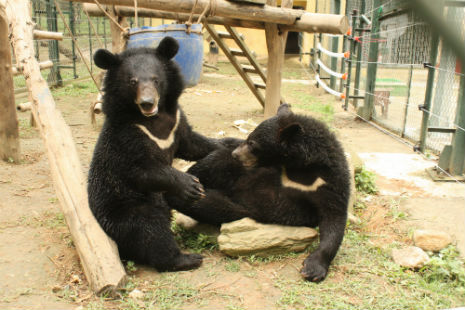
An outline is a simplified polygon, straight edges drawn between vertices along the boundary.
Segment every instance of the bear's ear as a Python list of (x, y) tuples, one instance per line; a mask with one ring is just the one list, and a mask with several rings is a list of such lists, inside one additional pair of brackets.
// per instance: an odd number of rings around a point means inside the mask
[(179, 44), (178, 43), (174, 38), (170, 37), (165, 37), (159, 44), (159, 45), (156, 50), (156, 54), (160, 57), (167, 59), (172, 59), (177, 53), (179, 48)]
[(100, 49), (95, 52), (93, 59), (94, 57), (94, 62), (99, 68), (104, 69), (109, 69), (114, 67), (120, 64), (120, 60), (119, 56), (114, 54), (107, 50), (103, 49)]
[(291, 107), (289, 104), (285, 103), (282, 103), (278, 108), (277, 115), (280, 117), (284, 116), (288, 116), (288, 115), (292, 114)]
[(297, 123), (294, 122), (285, 126), (284, 127), (279, 129), (278, 135), (278, 139), (280, 143), (284, 142), (285, 143), (290, 141), (296, 136), (301, 133), (303, 133), (303, 129), (301, 125)]

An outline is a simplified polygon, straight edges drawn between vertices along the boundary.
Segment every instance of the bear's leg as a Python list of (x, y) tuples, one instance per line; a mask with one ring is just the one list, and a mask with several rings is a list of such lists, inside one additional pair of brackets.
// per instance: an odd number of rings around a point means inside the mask
[(207, 223), (215, 225), (219, 225), (223, 223), (235, 221), (247, 217), (252, 217), (253, 213), (241, 205), (233, 202), (219, 191), (206, 189), (206, 197), (205, 197), (192, 204), (187, 203), (183, 201), (175, 196), (166, 196), (166, 199), (171, 208), (191, 217), (200, 222)]
[(330, 263), (334, 258), (342, 242), (347, 218), (346, 205), (342, 202), (335, 201), (335, 199), (330, 199), (327, 195), (327, 200), (321, 205), (325, 206), (319, 210), (320, 216), (319, 226), (320, 240), (319, 247), (304, 260), (303, 267), (301, 271), (302, 276), (307, 280), (317, 282), (324, 280), (327, 274)]
[(202, 256), (197, 254), (182, 254), (175, 240), (170, 227), (170, 214), (168, 208), (161, 208), (158, 206), (148, 205), (133, 208), (128, 212), (119, 216), (121, 220), (113, 226), (117, 229), (117, 233), (114, 238), (118, 246), (122, 258), (132, 259), (138, 262), (150, 265), (160, 271), (169, 271), (188, 270), (198, 268), (202, 262)]

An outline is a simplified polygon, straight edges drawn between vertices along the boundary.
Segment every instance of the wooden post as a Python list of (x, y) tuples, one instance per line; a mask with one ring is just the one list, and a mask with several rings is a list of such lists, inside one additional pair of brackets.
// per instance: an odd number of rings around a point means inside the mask
[(0, 158), (9, 161), (11, 160), (16, 163), (19, 163), (20, 157), (20, 148), (18, 127), (18, 123), (16, 114), (14, 92), (14, 87), (12, 73), (12, 65), (10, 45), (8, 37), (9, 30), (5, 8), (0, 5), (0, 91)]
[[(123, 36), (124, 35), (120, 27), (117, 26), (114, 22), (110, 21), (110, 28), (112, 40), (112, 53), (119, 53), (125, 50), (126, 42)], [(112, 16), (114, 20), (122, 27), (127, 29), (128, 25), (126, 17), (120, 16), (117, 13), (114, 6), (108, 6), (104, 9), (106, 9), (110, 16)]]
[[(288, 32), (280, 30), (277, 24), (266, 23), (265, 28), (266, 40), (268, 52), (267, 69), (267, 79), (265, 95), (264, 117), (267, 118), (271, 117), (275, 115), (280, 104), (281, 98), (281, 72), (284, 59), (285, 46)], [(282, 7), (287, 8), (292, 7), (293, 1), (291, 0), (282, 0)], [(277, 0), (267, 0), (267, 4), (275, 6), (277, 5)]]
[(33, 24), (30, 14), (30, 0), (7, 0), (6, 5), (6, 10), (11, 30), (11, 38), (18, 63), (22, 65), (30, 100), (32, 104), (32, 111), (39, 127), (46, 146), (52, 176), (56, 192), (86, 276), (92, 289), (98, 294), (113, 291), (119, 287), (125, 282), (126, 274), (119, 258), (116, 245), (104, 232), (96, 221), (91, 212), (88, 203), (86, 187), (86, 181), (70, 129), (57, 109), (48, 85), (42, 77), (40, 71), (39, 66), (34, 56), (33, 45)]

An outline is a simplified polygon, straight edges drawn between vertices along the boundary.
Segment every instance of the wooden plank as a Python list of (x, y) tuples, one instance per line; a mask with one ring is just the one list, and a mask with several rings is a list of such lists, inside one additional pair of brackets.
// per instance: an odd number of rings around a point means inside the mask
[(266, 4), (266, 0), (227, 0), (229, 1), (241, 3), (243, 2), (245, 3), (249, 3), (262, 5)]
[(239, 49), (235, 49), (231, 48), (230, 50), (233, 55), (235, 56), (239, 56), (244, 57), (246, 56), (244, 52), (243, 51)]
[(224, 42), (218, 35), (213, 27), (207, 23), (203, 23), (205, 27), (211, 36), (222, 50), (231, 63), (244, 80), (246, 84), (255, 96), (261, 105), (264, 107), (265, 99), (258, 89), (255, 87), (254, 83), (248, 75), (242, 70), (241, 65), (237, 61), (235, 57), (231, 52), (228, 46)]
[(262, 79), (265, 84), (266, 82), (266, 75), (265, 73), (256, 59), (253, 55), (252, 52), (245, 43), (243, 39), (239, 33), (233, 28), (230, 26), (226, 25), (225, 28), (232, 36), (235, 42), (244, 53), (250, 63), (255, 69), (259, 75)]
[(258, 74), (258, 72), (255, 67), (248, 65), (242, 65), (242, 68), (244, 72), (249, 73)]
[[(299, 20), (296, 20), (294, 24), (288, 25), (280, 25), (280, 29), (289, 31), (315, 33), (320, 33), (344, 34), (347, 32), (349, 25), (347, 17), (343, 15), (313, 13), (303, 11)], [(258, 21), (216, 16), (208, 16), (206, 19), (209, 24), (218, 25), (227, 25), (235, 27), (239, 27), (257, 29), (265, 29), (265, 22)], [(179, 13), (150, 9), (138, 8), (138, 16), (145, 17), (169, 19), (181, 21), (188, 21), (190, 13)], [(116, 6), (115, 10), (119, 16), (132, 17), (135, 15), (134, 6)], [(84, 3), (84, 9), (92, 16), (104, 16), (104, 14), (94, 3)], [(197, 20), (200, 14), (194, 14), (192, 19)]]
[(232, 39), (232, 37), (230, 33), (226, 32), (221, 32), (219, 31), (217, 32), (220, 38), (225, 39)]
[(14, 87), (12, 71), (12, 63), (10, 45), (8, 36), (9, 30), (5, 8), (0, 5), (0, 91), (0, 158), (4, 160), (19, 163), (20, 159), (20, 142), (19, 137), (18, 122), (16, 113), (14, 93)]
[(30, 0), (7, 0), (6, 12), (11, 26), (11, 38), (17, 60), (24, 68), (23, 70), (35, 120), (38, 122), (40, 131), (46, 147), (52, 176), (56, 192), (86, 276), (93, 291), (97, 293), (112, 293), (124, 283), (126, 279), (125, 271), (119, 258), (116, 245), (104, 232), (96, 221), (89, 207), (86, 188), (87, 183), (70, 129), (65, 122), (61, 114), (56, 107), (51, 93), (46, 82), (41, 75), (39, 66), (35, 58), (33, 48), (33, 23), (30, 14)]

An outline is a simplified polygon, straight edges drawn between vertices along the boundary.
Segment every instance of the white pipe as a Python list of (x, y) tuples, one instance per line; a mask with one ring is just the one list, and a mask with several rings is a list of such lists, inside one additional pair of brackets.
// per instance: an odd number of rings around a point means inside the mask
[(317, 64), (320, 65), (321, 68), (329, 74), (338, 78), (340, 78), (346, 81), (347, 75), (346, 73), (342, 73), (336, 72), (327, 67), (321, 60), (322, 59), (317, 59)]
[(328, 50), (322, 47), (321, 43), (318, 43), (317, 47), (318, 49), (319, 50), (325, 54), (331, 57), (340, 58), (349, 58), (350, 54), (349, 52), (340, 53), (336, 53)]
[(334, 90), (328, 86), (320, 79), (319, 75), (316, 75), (316, 80), (319, 85), (325, 90), (329, 93), (340, 98), (341, 99), (345, 99), (345, 95), (343, 93), (339, 92), (338, 92)]

